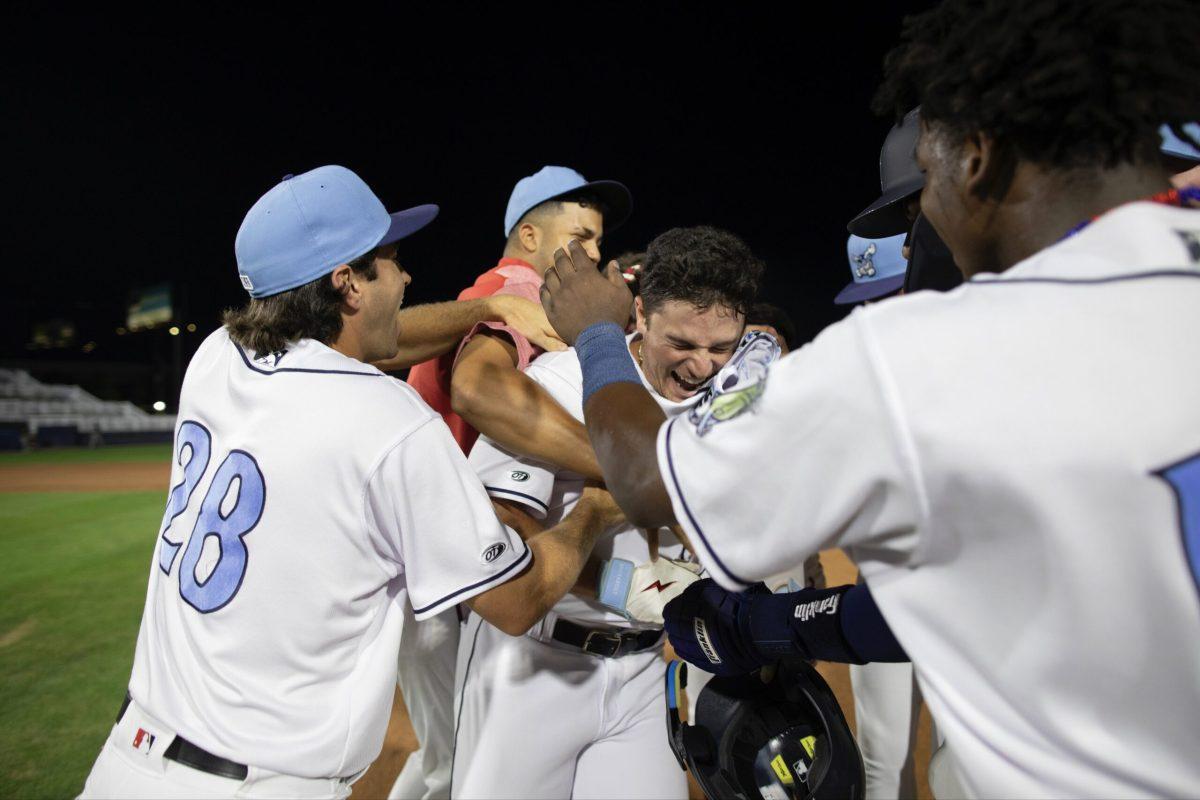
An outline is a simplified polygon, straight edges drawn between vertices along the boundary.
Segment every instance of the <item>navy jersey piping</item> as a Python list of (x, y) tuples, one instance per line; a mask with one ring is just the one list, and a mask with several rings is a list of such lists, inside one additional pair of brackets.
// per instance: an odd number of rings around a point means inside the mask
[(977, 280), (973, 278), (964, 285), (971, 286), (994, 286), (1012, 284), (1026, 284), (1033, 283), (1075, 285), (1096, 285), (1153, 278), (1173, 277), (1190, 278), (1200, 278), (1200, 272), (1189, 270), (1173, 270), (1168, 269), (1148, 272), (1119, 275), (1100, 278), (1003, 278), (992, 280)]
[(420, 608), (414, 608), (414, 614), (420, 614), (445, 602), (486, 584), (493, 582), (502, 577), (531, 559), (531, 552), (526, 545), (521, 556), (501, 571), (491, 576), (446, 595), (435, 601)]
[(526, 499), (536, 504), (548, 513), (549, 511), (549, 506), (535, 497), (517, 491), (485, 485), (485, 490), (490, 493), (494, 492), (507, 494)]
[(329, 370), (305, 368), (279, 368), (272, 370), (266, 370), (255, 367), (248, 358), (240, 345), (234, 344), (235, 348), (248, 368), (253, 371), (267, 376), (285, 372), (319, 374), (330, 374), (364, 376), (371, 377), (384, 377), (383, 373), (375, 373), (344, 370)]

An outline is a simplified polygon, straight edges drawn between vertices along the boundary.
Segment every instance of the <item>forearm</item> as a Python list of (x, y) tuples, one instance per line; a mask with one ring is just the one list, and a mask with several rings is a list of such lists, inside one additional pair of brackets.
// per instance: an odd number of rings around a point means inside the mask
[(585, 419), (592, 449), (603, 473), (606, 486), (633, 524), (645, 528), (672, 527), (676, 522), (673, 509), (659, 470), (656, 449), (657, 434), (666, 417), (659, 405), (640, 384), (612, 383), (597, 391), (585, 404)]
[(400, 320), (399, 351), (395, 357), (379, 362), (375, 362), (375, 366), (384, 371), (403, 369), (442, 355), (453, 350), (478, 322), (498, 319), (486, 298), (470, 300), (423, 304), (403, 309), (399, 313)]
[(542, 387), (516, 368), (515, 350), (510, 342), (490, 335), (475, 338), (464, 350), (454, 368), (451, 384), (451, 400), (454, 410), (481, 433), (509, 451), (559, 466), (594, 480), (601, 480), (602, 476), (591, 447), (586, 429)]
[(527, 543), (533, 553), (532, 566), (518, 577), (472, 600), (471, 607), (494, 625), (510, 635), (521, 635), (540, 619), (576, 584), (589, 557), (596, 538), (606, 525), (606, 518), (586, 504), (582, 503), (559, 524), (530, 538)]
[(583, 379), (583, 408), (589, 437), (607, 487), (632, 523), (643, 528), (669, 527), (676, 522), (670, 501), (658, 469), (656, 449), (657, 433), (666, 418), (662, 409), (645, 388), (630, 357), (622, 329), (614, 323), (599, 323), (586, 328), (574, 341), (579, 358)]

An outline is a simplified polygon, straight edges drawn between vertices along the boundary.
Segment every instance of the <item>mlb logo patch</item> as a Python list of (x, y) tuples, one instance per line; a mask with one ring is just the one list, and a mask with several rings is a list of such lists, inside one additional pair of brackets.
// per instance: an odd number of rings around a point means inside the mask
[(141, 728), (138, 728), (132, 743), (133, 748), (145, 755), (149, 755), (156, 739), (155, 735)]

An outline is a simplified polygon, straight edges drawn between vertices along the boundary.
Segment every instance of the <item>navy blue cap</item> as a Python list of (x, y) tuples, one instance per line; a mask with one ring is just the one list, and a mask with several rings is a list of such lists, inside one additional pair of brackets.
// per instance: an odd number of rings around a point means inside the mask
[(877, 239), (908, 232), (910, 226), (902, 201), (924, 189), (924, 176), (917, 166), (915, 150), (920, 127), (919, 111), (919, 106), (906, 114), (904, 118), (889, 131), (880, 153), (880, 170), (881, 196), (852, 220), (847, 227), (850, 232), (861, 237)]

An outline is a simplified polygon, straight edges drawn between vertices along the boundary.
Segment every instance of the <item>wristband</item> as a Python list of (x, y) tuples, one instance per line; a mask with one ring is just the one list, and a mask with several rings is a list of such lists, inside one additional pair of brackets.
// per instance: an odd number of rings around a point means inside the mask
[(590, 326), (580, 333), (574, 345), (580, 362), (583, 378), (583, 405), (597, 391), (610, 384), (624, 382), (643, 385), (629, 350), (624, 332), (619, 326), (611, 322), (600, 322)]
[(624, 616), (628, 616), (626, 607), (635, 567), (632, 561), (624, 559), (612, 559), (604, 562), (599, 582), (598, 593), (598, 599), (599, 603)]

